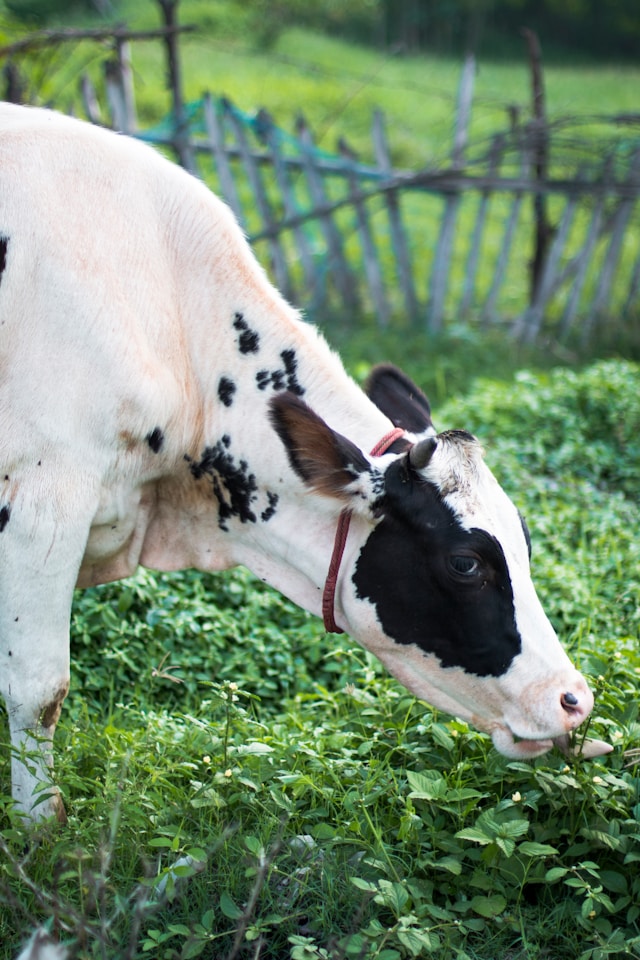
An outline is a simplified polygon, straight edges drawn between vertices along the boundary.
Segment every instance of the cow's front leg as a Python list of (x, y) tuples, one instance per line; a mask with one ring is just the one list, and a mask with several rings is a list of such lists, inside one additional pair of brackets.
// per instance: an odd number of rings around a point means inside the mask
[(8, 710), (12, 750), (11, 772), (12, 780), (12, 793), (17, 809), (35, 820), (54, 818), (61, 822), (66, 820), (65, 809), (58, 790), (51, 781), (53, 737), (64, 699), (68, 690), (68, 667), (66, 673), (61, 663), (50, 674), (57, 679), (53, 684), (43, 685), (40, 689), (40, 696), (34, 698), (31, 690), (15, 697), (11, 695), (6, 697)]
[(51, 780), (53, 735), (69, 685), (69, 618), (74, 586), (87, 537), (88, 525), (69, 520), (69, 511), (53, 500), (32, 511), (27, 511), (27, 500), (21, 497), (12, 507), (0, 535), (0, 694), (6, 703), (12, 748), (12, 794), (18, 809), (35, 820), (52, 817), (63, 820), (65, 815), (61, 799)]

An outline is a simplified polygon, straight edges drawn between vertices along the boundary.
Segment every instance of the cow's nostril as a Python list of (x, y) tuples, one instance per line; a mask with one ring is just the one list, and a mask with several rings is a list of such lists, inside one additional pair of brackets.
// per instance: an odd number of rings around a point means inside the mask
[(570, 713), (574, 712), (574, 708), (578, 707), (579, 702), (577, 697), (573, 693), (569, 692), (564, 692), (561, 697), (561, 705), (566, 711)]

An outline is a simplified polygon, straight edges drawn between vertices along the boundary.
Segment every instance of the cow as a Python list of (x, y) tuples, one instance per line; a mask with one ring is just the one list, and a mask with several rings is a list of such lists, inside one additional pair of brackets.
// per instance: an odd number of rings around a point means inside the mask
[(534, 757), (567, 740), (592, 709), (593, 694), (568, 658), (541, 606), (530, 577), (528, 534), (519, 514), (486, 465), (479, 442), (466, 431), (435, 431), (427, 398), (403, 373), (387, 365), (374, 370), (366, 392), (356, 385), (320, 334), (271, 286), (228, 208), (199, 181), (142, 143), (55, 112), (6, 104), (0, 106), (0, 692), (6, 704), (12, 747), (12, 791), (16, 809), (35, 821), (65, 815), (61, 797), (50, 784), (53, 735), (70, 682), (69, 621), (73, 590), (127, 577), (140, 565), (163, 571), (192, 568), (210, 572), (242, 565), (324, 621), (328, 630), (346, 631), (372, 653), (416, 696), (485, 730), (506, 757)]

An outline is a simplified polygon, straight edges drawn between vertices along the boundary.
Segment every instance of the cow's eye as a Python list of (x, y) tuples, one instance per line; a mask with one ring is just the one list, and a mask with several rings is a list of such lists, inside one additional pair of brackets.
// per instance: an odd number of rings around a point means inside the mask
[(452, 571), (461, 576), (470, 577), (474, 576), (478, 573), (480, 565), (478, 560), (471, 556), (465, 555), (451, 556), (449, 561)]

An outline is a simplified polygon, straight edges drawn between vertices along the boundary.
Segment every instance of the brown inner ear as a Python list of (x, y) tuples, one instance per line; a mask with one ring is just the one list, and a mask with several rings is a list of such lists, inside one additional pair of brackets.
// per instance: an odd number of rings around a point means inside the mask
[(370, 471), (369, 463), (357, 446), (340, 434), (334, 431), (300, 399), (293, 394), (285, 393), (273, 398), (270, 405), (270, 420), (285, 446), (292, 467), (305, 483), (322, 494), (348, 500), (349, 495), (346, 489), (363, 471)]

